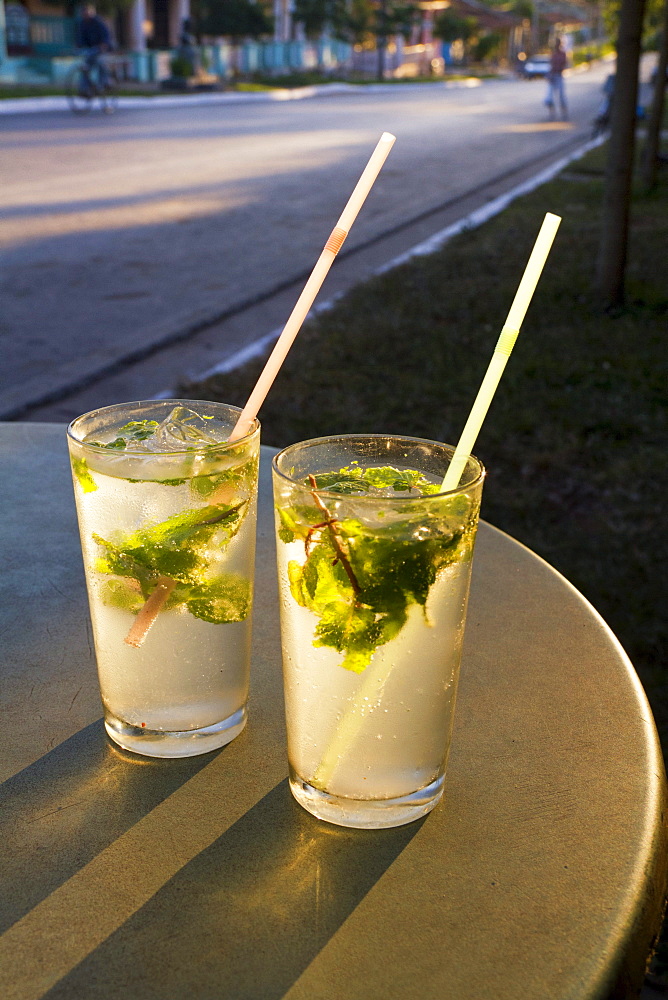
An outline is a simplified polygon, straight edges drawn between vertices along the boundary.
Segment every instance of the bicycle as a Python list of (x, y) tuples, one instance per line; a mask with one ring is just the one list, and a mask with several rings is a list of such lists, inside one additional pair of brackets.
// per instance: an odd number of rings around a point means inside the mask
[(103, 71), (99, 61), (99, 56), (93, 60), (88, 55), (72, 69), (67, 80), (67, 93), (70, 109), (77, 114), (89, 113), (95, 100), (99, 100), (102, 111), (107, 114), (111, 113), (116, 109), (118, 99), (116, 91), (116, 75), (114, 66), (106, 66), (106, 82), (103, 84)]

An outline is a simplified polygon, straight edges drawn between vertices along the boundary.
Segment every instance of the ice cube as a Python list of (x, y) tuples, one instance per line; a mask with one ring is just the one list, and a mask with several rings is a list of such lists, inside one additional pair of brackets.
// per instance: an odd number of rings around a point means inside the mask
[(103, 445), (105, 451), (87, 458), (91, 469), (110, 475), (132, 480), (157, 481), (184, 479), (217, 471), (220, 460), (216, 458), (216, 469), (211, 468), (212, 454), (209, 450), (212, 446), (226, 442), (228, 438), (228, 431), (217, 419), (204, 419), (195, 411), (184, 406), (175, 406), (160, 424), (149, 421), (130, 422), (110, 430), (90, 433), (85, 442)]
[(227, 439), (227, 434), (223, 427), (212, 426), (213, 422), (202, 417), (194, 411), (184, 406), (177, 406), (170, 413), (159, 425), (154, 434), (143, 443), (152, 452), (169, 452), (178, 451), (221, 443)]

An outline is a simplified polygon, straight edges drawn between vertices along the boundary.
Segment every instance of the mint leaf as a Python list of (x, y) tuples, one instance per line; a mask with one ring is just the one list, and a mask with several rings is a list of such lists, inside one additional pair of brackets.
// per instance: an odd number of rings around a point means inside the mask
[(368, 488), (362, 475), (361, 470), (347, 469), (343, 469), (338, 472), (326, 473), (316, 475), (315, 478), (318, 490), (325, 490), (343, 495), (368, 493)]
[(136, 581), (139, 585), (142, 592), (147, 596), (146, 588), (150, 586), (154, 576), (157, 581), (158, 573), (151, 575), (150, 568), (136, 558), (135, 554), (111, 543), (94, 532), (92, 538), (102, 551), (94, 563), (94, 568), (97, 573), (125, 577)]
[(127, 545), (131, 548), (140, 548), (145, 551), (152, 552), (157, 558), (164, 549), (172, 550), (192, 543), (199, 545), (208, 542), (212, 535), (222, 528), (230, 538), (234, 535), (240, 525), (240, 511), (247, 503), (243, 501), (233, 506), (225, 504), (211, 505), (201, 508), (185, 510), (152, 527), (145, 527), (127, 536)]
[(75, 476), (84, 493), (89, 493), (97, 490), (98, 486), (93, 477), (84, 458), (76, 458), (72, 457), (72, 468)]
[(421, 495), (439, 493), (440, 485), (432, 482), (421, 473), (414, 470), (398, 470), (390, 466), (365, 469), (364, 481), (371, 487), (378, 489), (384, 489), (391, 488), (398, 492), (403, 491), (418, 490)]
[(251, 596), (251, 588), (250, 581), (236, 574), (226, 574), (218, 577), (215, 581), (192, 589), (186, 605), (190, 613), (196, 617), (214, 624), (244, 621), (250, 612)]
[(132, 585), (130, 581), (125, 579), (112, 578), (104, 583), (100, 590), (101, 599), (105, 605), (134, 613), (138, 613), (145, 602), (145, 598), (140, 589)]
[[(196, 476), (191, 479), (190, 484), (191, 494), (196, 498), (206, 499), (222, 490), (226, 490), (230, 497), (236, 492), (247, 494), (253, 491), (257, 472), (257, 460), (255, 456), (249, 460), (238, 465)], [(231, 450), (225, 452), (225, 462), (232, 462), (237, 455), (242, 456), (241, 451)], [(216, 461), (215, 454), (211, 460)]]
[(102, 448), (116, 450), (123, 450), (130, 444), (145, 440), (153, 435), (159, 426), (158, 421), (145, 419), (140, 421), (131, 421), (119, 428), (119, 435), (112, 441), (107, 443), (103, 443), (95, 441), (87, 442)]
[(380, 633), (374, 612), (369, 608), (359, 607), (343, 601), (326, 605), (316, 630), (316, 637), (312, 645), (317, 647), (328, 646), (346, 654), (342, 666), (355, 672), (362, 672), (370, 661), (380, 638)]
[(396, 636), (406, 621), (406, 614), (403, 606), (397, 605), (391, 613), (380, 613), (372, 607), (363, 604), (341, 601), (326, 605), (316, 629), (313, 645), (317, 647), (327, 646), (345, 654), (341, 665), (346, 669), (361, 673), (369, 664), (373, 655), (378, 647), (388, 642)]
[(340, 494), (369, 494), (376, 490), (392, 489), (399, 492), (419, 491), (419, 495), (434, 494), (440, 492), (440, 486), (432, 482), (421, 473), (414, 470), (399, 470), (390, 466), (362, 468), (355, 463), (336, 472), (322, 473), (315, 476), (317, 489)]
[(323, 514), (317, 508), (303, 505), (299, 505), (292, 508), (277, 508), (278, 517), (280, 522), (278, 532), (279, 538), (288, 544), (296, 539), (306, 540), (309, 534), (310, 527), (323, 521)]

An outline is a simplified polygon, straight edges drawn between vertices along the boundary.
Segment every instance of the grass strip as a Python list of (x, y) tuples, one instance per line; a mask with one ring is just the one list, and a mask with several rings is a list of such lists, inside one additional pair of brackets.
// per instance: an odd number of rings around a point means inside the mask
[[(413, 77), (380, 81), (368, 77), (336, 76), (305, 72), (279, 76), (256, 74), (251, 80), (225, 81), (213, 92), (262, 92), (336, 83), (348, 83), (356, 86), (381, 85), (388, 87), (419, 83), (443, 84), (448, 81), (460, 81), (473, 77), (481, 79), (495, 78), (498, 74), (490, 73), (451, 74), (447, 76)], [(0, 84), (0, 100), (54, 96), (67, 96), (67, 87), (65, 82), (58, 84)], [(183, 90), (162, 89), (158, 83), (145, 85), (128, 83), (117, 86), (117, 96), (122, 97), (198, 96), (203, 92), (197, 89)]]
[[(604, 147), (589, 154), (550, 183), (518, 200), (493, 220), (452, 240), (442, 250), (359, 285), (333, 307), (304, 326), (261, 412), (264, 443), (276, 446), (335, 432), (391, 432), (417, 435), (452, 443), (457, 440), (545, 211), (563, 215), (563, 222), (517, 344), (475, 449), (488, 470), (482, 516), (533, 549), (569, 578), (604, 616), (627, 650), (647, 690), (664, 747), (668, 751), (668, 689), (665, 596), (668, 553), (663, 511), (668, 482), (665, 457), (667, 401), (665, 371), (668, 288), (665, 248), (668, 235), (668, 180), (665, 169), (659, 187), (651, 195), (633, 194), (626, 307), (613, 313), (604, 313), (593, 291), (602, 199)], [(205, 398), (243, 405), (264, 363), (258, 359), (233, 372), (179, 387), (185, 398)]]
[[(6, 84), (0, 85), (0, 100), (62, 96), (67, 96), (67, 87), (65, 83), (59, 84)], [(116, 94), (121, 97), (133, 96), (158, 96), (165, 93), (149, 86), (119, 86)]]

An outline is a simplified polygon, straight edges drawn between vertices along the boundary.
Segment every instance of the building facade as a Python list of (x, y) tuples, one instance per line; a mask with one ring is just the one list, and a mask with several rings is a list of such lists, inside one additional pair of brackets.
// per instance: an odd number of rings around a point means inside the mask
[[(76, 18), (67, 15), (66, 8), (46, 4), (39, 0), (0, 0), (0, 79), (16, 81), (39, 82), (41, 76), (56, 80), (60, 76), (58, 64), (74, 57), (76, 52)], [(135, 0), (130, 8), (107, 20), (118, 47), (128, 54), (140, 56), (152, 50), (171, 50), (178, 46), (183, 22), (190, 14), (190, 0)], [(139, 78), (148, 78), (145, 73), (139, 72)]]

